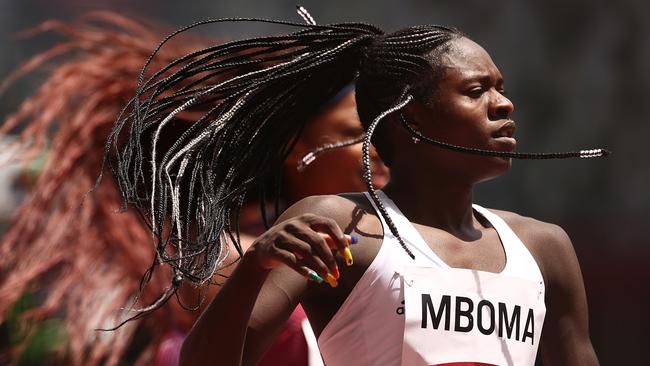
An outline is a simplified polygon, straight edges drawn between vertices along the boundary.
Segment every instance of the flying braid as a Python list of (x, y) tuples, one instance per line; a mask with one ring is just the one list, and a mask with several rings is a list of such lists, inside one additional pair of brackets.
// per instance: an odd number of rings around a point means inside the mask
[[(291, 151), (305, 124), (320, 107), (354, 79), (363, 47), (383, 32), (366, 24), (350, 23), (323, 26), (257, 19), (218, 19), (200, 22), (182, 29), (167, 37), (151, 55), (141, 74), (135, 95), (123, 110), (115, 124), (106, 145), (107, 160), (117, 180), (126, 204), (137, 208), (153, 232), (156, 258), (150, 270), (162, 264), (168, 264), (174, 272), (171, 287), (160, 298), (141, 310), (141, 314), (153, 310), (168, 299), (183, 280), (198, 284), (207, 283), (223, 263), (229, 240), (242, 253), (235, 222), (247, 192), (255, 189), (260, 196), (277, 200), (281, 165)], [(288, 35), (255, 38), (212, 46), (189, 54), (152, 73), (146, 71), (149, 64), (167, 41), (177, 34), (198, 25), (228, 21), (261, 21), (303, 28)], [(181, 114), (195, 116), (195, 122), (187, 123), (177, 117)], [(153, 75), (145, 80), (144, 74)]]
[[(152, 229), (157, 256), (151, 270), (164, 263), (173, 269), (173, 278), (170, 290), (142, 312), (150, 312), (172, 295), (182, 281), (200, 284), (208, 282), (226, 257), (228, 240), (232, 241), (237, 251), (242, 254), (236, 221), (246, 194), (254, 189), (263, 202), (269, 199), (277, 200), (283, 163), (310, 117), (347, 84), (355, 82), (358, 113), (366, 131), (363, 137), (364, 179), (373, 200), (405, 251), (413, 257), (372, 187), (368, 146), (375, 130), (383, 118), (426, 94), (440, 71), (436, 62), (449, 48), (451, 41), (464, 35), (455, 29), (430, 25), (413, 27), (389, 34), (371, 25), (356, 23), (316, 25), (308, 13), (299, 11), (308, 24), (252, 18), (232, 18), (201, 21), (181, 29), (168, 36), (152, 54), (141, 73), (135, 95), (129, 102), (116, 122), (106, 146), (106, 157), (114, 149), (116, 159), (109, 161), (126, 203), (138, 209)], [(203, 24), (244, 21), (263, 22), (299, 27), (298, 31), (285, 35), (245, 39), (198, 50), (178, 59), (144, 79), (147, 67), (168, 40), (186, 30)], [(436, 142), (438, 146), (464, 152), (501, 156), (500, 152), (469, 149)], [(187, 124), (177, 118), (181, 114), (195, 116), (193, 123)], [(535, 155), (514, 153), (508, 156), (526, 158)], [(435, 141), (409, 130), (428, 143)], [(586, 155), (603, 154), (600, 150)]]

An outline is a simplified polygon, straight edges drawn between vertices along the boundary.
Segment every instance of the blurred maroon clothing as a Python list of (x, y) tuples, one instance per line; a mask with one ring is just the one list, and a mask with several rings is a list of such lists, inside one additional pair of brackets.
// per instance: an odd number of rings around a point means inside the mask
[(308, 366), (308, 348), (305, 336), (302, 327), (302, 322), (306, 317), (302, 307), (299, 304), (287, 321), (284, 328), (278, 336), (273, 344), (258, 364), (258, 366), (275, 366), (279, 365), (294, 366)]
[[(304, 333), (302, 329), (302, 322), (306, 317), (304, 311), (300, 305), (299, 305), (292, 314), (274, 343), (258, 364), (258, 366), (274, 366), (278, 365), (289, 366), (308, 366), (308, 348)], [(179, 330), (175, 330), (168, 333), (158, 348), (155, 358), (154, 366), (178, 366), (181, 347), (186, 333)]]

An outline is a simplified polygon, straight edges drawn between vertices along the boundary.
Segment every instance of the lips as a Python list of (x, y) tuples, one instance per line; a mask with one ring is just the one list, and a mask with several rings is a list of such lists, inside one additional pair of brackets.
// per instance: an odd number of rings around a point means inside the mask
[(510, 120), (506, 120), (501, 126), (493, 135), (494, 138), (505, 137), (512, 138), (516, 129), (516, 125), (514, 121)]
[(516, 146), (516, 141), (513, 137), (516, 129), (516, 125), (514, 121), (510, 120), (506, 120), (491, 136), (500, 143), (499, 144), (503, 146), (503, 148), (509, 151), (513, 151)]

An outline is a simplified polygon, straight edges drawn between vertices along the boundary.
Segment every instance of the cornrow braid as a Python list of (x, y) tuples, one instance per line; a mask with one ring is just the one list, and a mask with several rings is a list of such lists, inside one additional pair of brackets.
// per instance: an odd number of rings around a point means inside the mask
[[(454, 39), (465, 35), (455, 29), (436, 26), (420, 26), (380, 37), (383, 42), (376, 41), (365, 50), (357, 82), (357, 102), (361, 120), (366, 123), (366, 133), (360, 138), (321, 146), (305, 155), (299, 163), (298, 170), (303, 169), (324, 152), (353, 144), (360, 140), (363, 141), (363, 155), (364, 181), (373, 200), (392, 233), (409, 256), (415, 258), (403, 240), (372, 185), (372, 176), (369, 152), (370, 143), (376, 128), (384, 117), (402, 108), (414, 99), (413, 93), (406, 95), (410, 91), (426, 96), (427, 83), (431, 82), (432, 78), (424, 78), (424, 83), (414, 78), (426, 75), (436, 78), (430, 71), (422, 70), (433, 65), (434, 73), (441, 55), (448, 50), (447, 45)], [(541, 153), (507, 152), (469, 148), (435, 140), (425, 136), (408, 124), (400, 111), (399, 117), (404, 127), (416, 138), (434, 146), (458, 152), (486, 156), (510, 157), (521, 159), (560, 159), (576, 157), (586, 158), (607, 156), (610, 152), (604, 149), (596, 149), (556, 153)], [(388, 57), (396, 57), (391, 62), (383, 61)], [(368, 125), (371, 116), (378, 116)], [(402, 95), (395, 102), (394, 95)]]
[[(326, 26), (247, 18), (204, 20), (176, 31), (164, 39), (149, 57), (140, 74), (135, 95), (122, 110), (108, 138), (105, 150), (106, 161), (117, 179), (125, 204), (136, 207), (152, 231), (156, 257), (148, 272), (163, 264), (172, 268), (171, 284), (157, 300), (136, 311), (135, 319), (167, 302), (183, 281), (201, 284), (210, 281), (215, 271), (223, 264), (227, 251), (227, 242), (232, 241), (238, 253), (242, 254), (237, 223), (240, 210), (248, 191), (255, 188), (262, 200), (277, 199), (280, 186), (280, 168), (311, 115), (354, 79), (363, 48), (384, 32), (372, 26), (359, 23), (345, 23)], [(165, 43), (178, 34), (199, 25), (230, 21), (255, 21), (294, 26), (302, 29), (294, 33), (278, 36), (247, 39), (204, 48), (179, 58), (153, 73), (145, 72)], [(194, 122), (186, 123), (187, 117)]]

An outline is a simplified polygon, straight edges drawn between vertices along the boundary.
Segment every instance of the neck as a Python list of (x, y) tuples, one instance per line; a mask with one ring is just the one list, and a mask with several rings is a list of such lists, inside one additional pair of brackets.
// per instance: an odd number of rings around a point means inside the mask
[(472, 190), (473, 184), (462, 183), (458, 180), (440, 179), (440, 176), (429, 179), (415, 179), (406, 175), (392, 174), (391, 181), (383, 190), (395, 203), (411, 222), (440, 229), (462, 239), (470, 239), (476, 236), (478, 223), (473, 215), (472, 202), (473, 197)]

